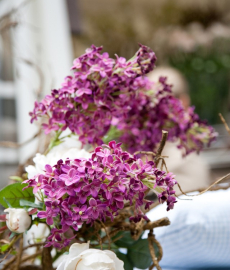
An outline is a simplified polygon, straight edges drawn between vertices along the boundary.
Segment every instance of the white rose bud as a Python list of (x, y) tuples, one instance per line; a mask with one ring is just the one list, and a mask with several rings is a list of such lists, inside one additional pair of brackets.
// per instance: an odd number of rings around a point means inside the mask
[(3, 211), (9, 214), (6, 215), (6, 224), (9, 230), (16, 233), (23, 233), (30, 227), (31, 223), (31, 218), (26, 210), (22, 209), (10, 208), (6, 209)]
[(114, 252), (107, 250), (89, 249), (89, 243), (85, 243), (81, 244), (76, 243), (70, 246), (69, 253), (62, 261), (58, 267), (57, 270), (93, 270), (91, 269), (98, 270), (124, 270), (124, 265), (123, 261), (119, 260)]

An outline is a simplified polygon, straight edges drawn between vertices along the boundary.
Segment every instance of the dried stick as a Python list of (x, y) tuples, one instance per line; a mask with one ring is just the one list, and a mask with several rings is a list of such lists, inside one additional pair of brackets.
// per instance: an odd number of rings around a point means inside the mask
[(149, 151), (137, 151), (133, 154), (135, 155), (140, 154), (150, 155), (154, 156), (157, 155), (153, 152)]
[(6, 251), (4, 252), (6, 252), (13, 247), (13, 246), (17, 241), (19, 239), (22, 237), (22, 234), (18, 234), (20, 235), (15, 236), (9, 244), (9, 245)]
[(13, 264), (16, 259), (16, 256), (13, 257), (7, 261), (3, 268), (1, 269), (4, 270), (9, 270), (10, 265)]
[(38, 132), (32, 137), (26, 141), (22, 143), (19, 143), (7, 141), (1, 141), (0, 143), (0, 147), (18, 148), (19, 148), (32, 141), (38, 136), (39, 136), (41, 132), (41, 128), (39, 131), (40, 132)]
[(53, 268), (52, 264), (51, 249), (53, 248), (49, 247), (44, 247), (42, 251), (42, 269), (45, 270), (52, 270)]
[(219, 116), (226, 129), (230, 136), (230, 129), (226, 121), (222, 115), (223, 114), (219, 113)]
[(230, 178), (230, 173), (226, 175), (216, 181), (207, 188), (206, 189), (202, 191), (197, 194), (193, 195), (189, 195), (184, 192), (181, 188), (179, 184), (178, 182), (177, 184), (182, 194), (190, 197), (198, 196), (206, 192), (207, 191), (208, 191), (214, 186), (220, 182), (224, 180), (226, 180)]
[[(37, 257), (42, 254), (42, 250), (39, 251), (31, 255), (23, 257), (21, 260), (21, 264), (28, 261), (33, 259)], [(8, 260), (2, 269), (3, 270), (8, 270), (12, 268), (11, 265), (15, 262), (16, 258), (16, 256), (13, 257), (9, 260)], [(53, 268), (49, 269), (49, 270), (53, 270), (51, 269)]]
[(108, 248), (110, 251), (111, 247), (111, 239), (106, 227), (104, 223), (100, 220), (99, 220), (103, 227), (107, 236), (109, 244), (108, 242)]
[(159, 158), (161, 157), (161, 154), (164, 148), (166, 141), (167, 141), (168, 133), (167, 131), (162, 130), (162, 138), (158, 149), (155, 156), (154, 160), (156, 164), (156, 168), (157, 167), (159, 162)]
[(0, 18), (0, 23), (2, 23), (2, 21), (3, 21), (7, 18), (11, 16), (15, 13), (16, 13), (23, 7), (28, 4), (31, 0), (27, 0), (27, 1), (22, 2), (20, 5), (15, 8), (11, 9), (10, 11), (6, 13), (1, 17)]
[(32, 244), (23, 248), (23, 251), (29, 248), (42, 246), (46, 243), (35, 243), (33, 244)]
[[(35, 253), (31, 255), (27, 256), (23, 258), (22, 257), (21, 264), (25, 262), (33, 259), (37, 257), (42, 254), (42, 250), (40, 250)], [(52, 270), (52, 269), (53, 268), (49, 269)]]
[(170, 220), (166, 217), (164, 218), (162, 218), (158, 220), (151, 222), (149, 222), (143, 226), (143, 230), (149, 230), (159, 227), (166, 226), (170, 225)]
[(23, 252), (23, 236), (22, 236), (19, 243), (19, 249), (17, 255), (16, 263), (15, 266), (15, 270), (18, 270), (20, 266), (22, 254)]
[(12, 247), (0, 261), (1, 264), (7, 257), (8, 257), (12, 250)]
[[(152, 231), (151, 229), (148, 235), (149, 248), (151, 257), (152, 257), (153, 263), (149, 268), (149, 270), (151, 270), (155, 267), (158, 269), (156, 270), (161, 270), (161, 267), (159, 266), (159, 262), (161, 259), (163, 255), (163, 251), (161, 246), (159, 242), (155, 239), (155, 237), (153, 233), (153, 229)], [(157, 259), (154, 248), (154, 242), (157, 246), (159, 251), (159, 255)]]

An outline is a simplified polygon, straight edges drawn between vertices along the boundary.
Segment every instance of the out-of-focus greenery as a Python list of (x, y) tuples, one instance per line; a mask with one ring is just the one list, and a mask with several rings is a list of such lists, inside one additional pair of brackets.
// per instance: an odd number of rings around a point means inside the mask
[(191, 104), (195, 105), (197, 114), (198, 113), (202, 119), (207, 119), (212, 124), (218, 123), (220, 122), (218, 114), (220, 111), (224, 116), (228, 111), (229, 102), (230, 74), (230, 53), (224, 52), (219, 52), (215, 50), (206, 50), (202, 48), (190, 53), (178, 53), (178, 54), (169, 56), (170, 64), (182, 72), (185, 76), (189, 84), (190, 90)]

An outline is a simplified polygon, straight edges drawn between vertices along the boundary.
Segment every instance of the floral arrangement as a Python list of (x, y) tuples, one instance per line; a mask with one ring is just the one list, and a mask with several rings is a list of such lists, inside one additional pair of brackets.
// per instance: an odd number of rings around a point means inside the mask
[[(102, 47), (92, 46), (85, 54), (74, 60), (73, 75), (66, 78), (60, 89), (55, 89), (40, 102), (35, 102), (34, 110), (30, 113), (32, 122), (39, 119), (46, 134), (51, 133), (53, 136), (47, 149), (44, 154), (37, 153), (33, 160), (35, 164), (25, 167), (26, 174), (13, 178), (19, 182), (9, 185), (0, 191), (0, 202), (5, 208), (6, 215), (0, 216), (0, 222), (7, 222), (0, 230), (4, 232), (10, 230), (10, 238), (0, 246), (2, 253), (12, 254), (14, 259), (6, 260), (3, 269), (14, 267), (21, 268), (25, 262), (42, 255), (41, 269), (52, 269), (52, 265), (60, 256), (62, 260), (57, 270), (92, 269), (109, 269), (118, 270), (138, 268), (144, 269), (148, 267), (160, 269), (159, 262), (162, 256), (161, 244), (154, 238), (153, 229), (156, 227), (169, 225), (169, 219), (150, 221), (144, 213), (158, 203), (145, 198), (150, 190), (156, 194), (159, 203), (166, 203), (167, 210), (173, 209), (176, 202), (174, 187), (177, 183), (172, 172), (168, 172), (164, 158), (161, 154), (167, 139), (171, 141), (179, 141), (178, 147), (183, 149), (185, 154), (203, 149), (204, 145), (209, 145), (215, 138), (216, 134), (212, 128), (198, 118), (193, 108), (185, 110), (179, 100), (173, 96), (170, 85), (166, 84), (166, 78), (160, 78), (158, 82), (151, 82), (145, 75), (155, 67), (156, 57), (151, 48), (141, 45), (139, 49), (132, 59), (128, 60), (117, 56), (114, 60), (106, 53), (102, 53)], [(21, 258), (23, 247), (22, 234), (37, 224), (45, 224), (50, 234), (44, 239), (35, 239), (28, 247), (36, 246), (38, 251), (28, 257)], [(21, 238), (19, 254), (14, 255), (14, 244)], [(140, 239), (144, 230), (150, 230), (148, 239)], [(141, 251), (145, 250), (145, 255), (141, 257)], [(126, 255), (120, 248), (126, 248)], [(51, 257), (51, 249), (56, 252)], [(34, 269), (31, 264), (27, 269)], [(69, 255), (62, 255), (67, 251)]]

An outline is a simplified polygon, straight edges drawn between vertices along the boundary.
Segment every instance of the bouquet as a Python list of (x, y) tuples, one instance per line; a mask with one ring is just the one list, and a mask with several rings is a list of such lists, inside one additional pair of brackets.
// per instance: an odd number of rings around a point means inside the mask
[[(152, 232), (155, 227), (170, 225), (168, 218), (152, 221), (146, 217), (146, 212), (158, 203), (165, 203), (168, 211), (173, 209), (176, 202), (174, 187), (177, 183), (172, 172), (168, 172), (162, 151), (167, 140), (176, 141), (183, 155), (201, 151), (205, 145), (209, 145), (216, 137), (216, 132), (194, 113), (194, 108), (184, 109), (180, 101), (174, 97), (166, 79), (162, 76), (158, 82), (151, 82), (146, 75), (155, 68), (156, 56), (151, 49), (142, 45), (134, 56), (130, 60), (117, 56), (113, 60), (106, 52), (102, 53), (102, 48), (92, 45), (83, 55), (74, 60), (72, 68), (73, 75), (66, 77), (60, 89), (54, 89), (41, 101), (36, 101), (32, 112), (30, 112), (31, 122), (38, 121), (46, 134), (51, 134), (51, 140), (45, 152), (36, 154), (31, 164), (25, 168), (24, 174), (13, 178), (18, 181), (0, 190), (0, 202), (6, 209), (0, 219), (3, 224), (1, 231), (7, 238), (7, 231), (11, 232), (8, 240), (1, 240), (1, 252), (5, 254), (3, 269), (10, 269), (15, 266), (19, 269), (52, 269), (57, 260), (62, 260), (57, 266), (57, 270), (94, 269), (130, 270), (136, 267), (143, 269), (155, 267), (160, 270), (159, 262), (162, 256), (162, 248)], [(23, 233), (42, 223), (48, 230), (48, 236), (43, 239), (34, 237), (27, 247), (23, 247)], [(34, 246), (38, 249), (31, 255), (24, 255), (24, 250)], [(146, 198), (150, 190), (156, 194), (157, 202)], [(36, 258), (41, 258), (40, 267), (30, 263)], [(140, 238), (145, 230), (149, 230), (148, 240)], [(14, 246), (19, 241), (19, 247)]]

